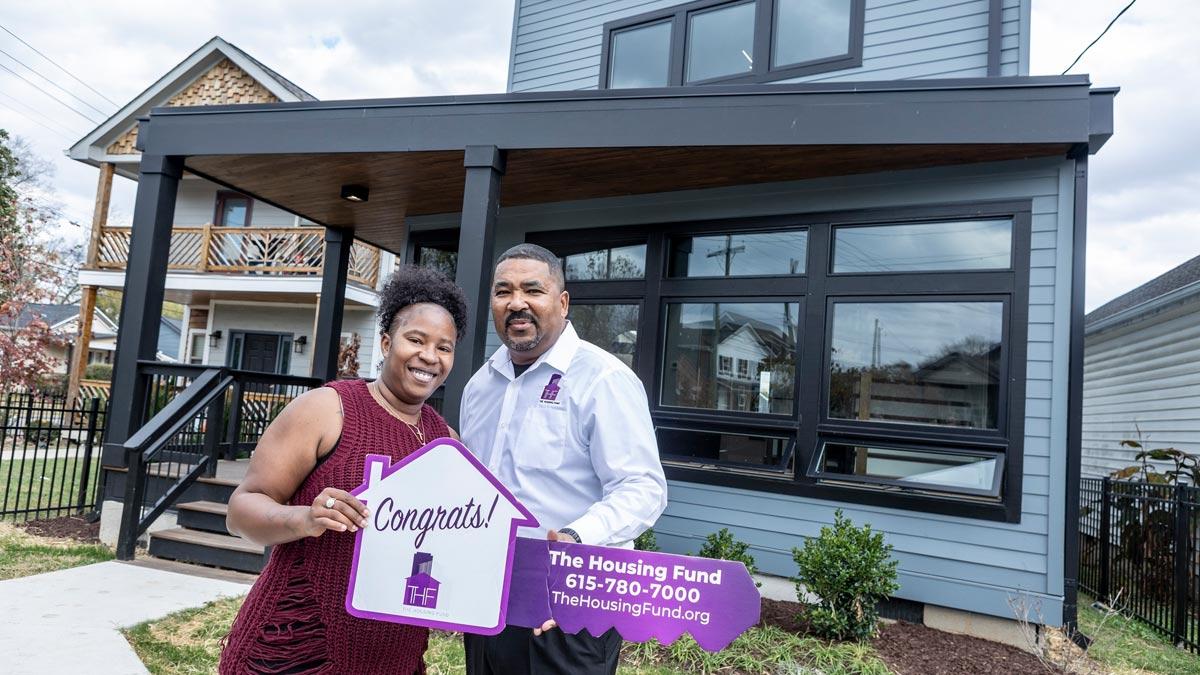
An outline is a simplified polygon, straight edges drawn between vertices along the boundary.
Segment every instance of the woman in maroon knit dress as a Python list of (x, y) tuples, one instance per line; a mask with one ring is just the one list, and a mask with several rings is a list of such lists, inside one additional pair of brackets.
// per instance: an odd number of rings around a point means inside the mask
[(381, 292), (379, 315), (384, 360), (379, 378), (370, 383), (360, 380), (337, 381), (298, 397), (272, 422), (257, 445), (246, 476), (229, 501), (228, 530), (272, 548), (270, 560), (242, 606), (226, 642), (220, 662), (220, 673), (355, 673), (422, 674), (429, 632), (423, 628), (356, 618), (344, 610), (356, 529), (365, 525), (369, 510), (348, 491), (361, 484), (366, 453), (390, 454), (394, 462), (436, 438), (456, 435), (425, 401), (444, 382), (453, 364), (455, 344), (465, 328), (466, 302), (460, 289), (436, 271), (409, 267), (396, 272)]

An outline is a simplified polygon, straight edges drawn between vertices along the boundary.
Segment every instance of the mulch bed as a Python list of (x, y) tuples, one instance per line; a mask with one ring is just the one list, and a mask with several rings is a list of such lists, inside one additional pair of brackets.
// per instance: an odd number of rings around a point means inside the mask
[[(906, 622), (897, 622), (882, 626), (880, 634), (871, 642), (879, 656), (891, 670), (900, 675), (1044, 675), (1061, 671), (1045, 664), (1035, 656), (1014, 647), (969, 636), (953, 634)], [(797, 618), (801, 608), (799, 603), (764, 599), (762, 601), (761, 622), (801, 635), (809, 634), (808, 626)]]
[(28, 522), (17, 524), (30, 534), (44, 537), (63, 538), (90, 543), (99, 543), (100, 522), (90, 523), (85, 519), (75, 516), (65, 516), (56, 518), (26, 521)]

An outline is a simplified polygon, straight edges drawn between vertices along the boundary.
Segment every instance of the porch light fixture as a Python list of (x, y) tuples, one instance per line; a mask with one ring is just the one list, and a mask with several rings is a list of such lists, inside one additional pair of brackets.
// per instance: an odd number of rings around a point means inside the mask
[(217, 330), (209, 333), (209, 345), (211, 349), (215, 349), (219, 346), (219, 342), (221, 339), (223, 334), (221, 330)]
[(348, 201), (359, 203), (368, 201), (369, 195), (369, 191), (367, 187), (363, 185), (342, 185), (340, 194), (341, 198)]
[(293, 344), (294, 352), (297, 354), (302, 354), (305, 346), (307, 342), (307, 336), (302, 335), (294, 339)]

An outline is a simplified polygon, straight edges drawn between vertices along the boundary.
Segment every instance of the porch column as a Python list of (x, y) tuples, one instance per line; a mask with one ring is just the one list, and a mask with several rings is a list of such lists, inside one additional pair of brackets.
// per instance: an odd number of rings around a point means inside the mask
[(468, 380), (483, 363), (486, 337), (490, 328), (490, 290), (495, 254), (494, 247), (495, 229), (499, 214), (501, 178), (505, 170), (505, 154), (495, 146), (468, 146), (463, 154), (466, 171), (456, 273), (456, 281), (465, 291), (468, 303), (467, 331), (456, 349), (455, 366), (446, 382), (443, 414), (452, 427), (457, 427), (462, 393)]
[[(94, 312), (97, 290), (96, 286), (85, 286), (81, 288), (80, 313), (78, 324), (79, 331), (72, 356), (72, 363), (68, 364), (69, 374), (67, 394), (67, 401), (74, 401), (78, 395), (82, 378), (88, 364), (88, 356), (92, 334)], [(108, 217), (115, 166), (112, 162), (101, 163), (95, 200), (92, 227), (84, 266), (89, 269), (96, 269), (98, 260), (98, 244)]]
[(125, 466), (122, 444), (141, 426), (144, 409), (145, 388), (143, 380), (138, 375), (138, 360), (153, 360), (156, 354), (176, 197), (184, 159), (180, 156), (142, 155), (120, 314), (119, 330), (111, 388), (110, 409), (105, 436), (103, 465)]
[(325, 250), (321, 291), (318, 301), (317, 319), (314, 334), (312, 376), (327, 382), (337, 377), (337, 365), (350, 254), (353, 243), (352, 231), (334, 228), (325, 228)]

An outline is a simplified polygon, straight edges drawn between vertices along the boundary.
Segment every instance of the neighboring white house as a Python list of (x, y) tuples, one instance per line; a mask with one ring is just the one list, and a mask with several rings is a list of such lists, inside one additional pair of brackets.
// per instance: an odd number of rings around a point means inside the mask
[(1172, 447), (1200, 455), (1200, 255), (1174, 269), (1092, 311), (1086, 316), (1082, 441), (1082, 472), (1084, 476), (1103, 476), (1136, 463), (1136, 449), (1120, 446), (1120, 440), (1141, 438), (1148, 447)]
[[(324, 253), (324, 228), (242, 193), (226, 189), (199, 176), (186, 172), (178, 190), (165, 299), (184, 305), (181, 337), (166, 355), (181, 362), (232, 367), (297, 375), (310, 375), (313, 333)], [(316, 100), (313, 96), (220, 37), (215, 36), (66, 151), (71, 158), (101, 168), (89, 253), (79, 278), (85, 306), (94, 301), (95, 288), (123, 289), (132, 228), (107, 224), (113, 174), (137, 180), (141, 156), (136, 148), (138, 119), (156, 107), (265, 103)], [(378, 303), (376, 289), (395, 264), (395, 255), (355, 241), (345, 299), (343, 339), (360, 336), (359, 375), (373, 375), (378, 361), (374, 313)], [(93, 332), (78, 348), (89, 349), (99, 336)], [(78, 370), (87, 365), (75, 359)]]
[[(47, 324), (52, 334), (62, 342), (48, 344), (44, 350), (54, 361), (53, 373), (60, 375), (67, 373), (68, 364), (71, 360), (71, 343), (78, 334), (79, 304), (70, 304), (27, 303), (17, 318), (13, 328), (22, 328), (37, 318)], [(101, 310), (93, 309), (93, 335), (86, 361), (88, 365), (96, 363), (111, 364), (115, 350), (117, 324)], [(160, 352), (165, 341), (168, 345), (178, 345), (179, 328), (176, 323), (173, 335), (169, 327), (172, 320), (163, 318), (168, 328), (160, 333)]]

